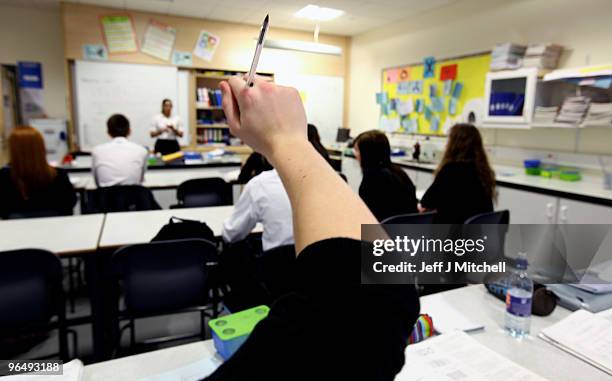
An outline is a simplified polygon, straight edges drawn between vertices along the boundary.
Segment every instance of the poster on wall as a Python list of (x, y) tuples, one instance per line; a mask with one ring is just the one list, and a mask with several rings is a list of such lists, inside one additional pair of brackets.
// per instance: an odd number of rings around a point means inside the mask
[(108, 59), (106, 47), (102, 44), (83, 44), (83, 59), (89, 60), (104, 61)]
[(200, 34), (193, 52), (195, 55), (201, 58), (206, 61), (212, 61), (215, 52), (217, 48), (220, 43), (220, 37), (217, 36), (209, 32), (202, 30)]
[(192, 66), (192, 54), (191, 52), (179, 51), (175, 50), (173, 53), (172, 62), (174, 65), (179, 66)]
[(154, 20), (150, 20), (145, 32), (143, 39), (141, 51), (144, 53), (165, 61), (169, 60), (173, 49), (176, 37), (176, 29), (160, 22)]
[(107, 49), (110, 54), (117, 53), (128, 53), (138, 51), (137, 43), (132, 20), (129, 15), (115, 15), (111, 16), (105, 16), (101, 17), (102, 28)]
[(45, 112), (43, 102), (43, 88), (42, 65), (38, 62), (17, 62), (17, 69), (20, 109), (24, 123), (28, 123), (32, 119), (45, 117)]

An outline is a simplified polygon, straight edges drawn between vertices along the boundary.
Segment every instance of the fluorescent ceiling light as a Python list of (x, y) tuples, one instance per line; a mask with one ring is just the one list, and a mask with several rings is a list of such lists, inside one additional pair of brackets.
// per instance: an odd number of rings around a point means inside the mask
[(304, 18), (316, 21), (328, 21), (336, 18), (344, 14), (345, 12), (341, 10), (331, 8), (321, 7), (314, 5), (310, 4), (298, 11), (295, 16), (299, 18)]
[(338, 46), (317, 43), (305, 41), (295, 40), (265, 40), (264, 45), (265, 48), (270, 48), (286, 50), (291, 50), (312, 53), (326, 54), (333, 55), (342, 55), (342, 48)]

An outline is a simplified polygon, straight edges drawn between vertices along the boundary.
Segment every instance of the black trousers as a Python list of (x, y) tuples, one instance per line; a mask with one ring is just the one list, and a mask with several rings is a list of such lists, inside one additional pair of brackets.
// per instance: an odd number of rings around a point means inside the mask
[(154, 149), (155, 153), (160, 153), (163, 155), (171, 154), (180, 151), (180, 146), (177, 139), (157, 139), (155, 143)]

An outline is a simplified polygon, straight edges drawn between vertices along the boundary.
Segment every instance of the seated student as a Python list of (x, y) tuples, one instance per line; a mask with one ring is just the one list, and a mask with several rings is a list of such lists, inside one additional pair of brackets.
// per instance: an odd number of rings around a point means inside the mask
[(295, 291), (280, 298), (273, 304), (267, 317), (258, 323), (243, 345), (207, 379), (212, 380), (392, 380), (404, 364), (404, 350), (419, 312), (419, 304), (414, 285), (383, 285), (367, 287), (360, 284), (361, 247), (365, 244), (360, 241), (362, 224), (376, 224), (376, 218), (307, 140), (305, 112), (298, 93), (295, 89), (274, 85), (256, 77), (253, 87), (247, 87), (243, 78), (233, 77), (227, 82), (222, 82), (223, 106), (232, 133), (268, 159), (277, 171), (288, 194), (292, 208), (296, 254)]
[(361, 133), (355, 140), (353, 148), (355, 155), (361, 166), (363, 174), (363, 178), (359, 188), (359, 194), (376, 218), (380, 221), (393, 216), (403, 214), (418, 213), (417, 204), (416, 189), (409, 177), (401, 168), (391, 162), (391, 150), (389, 142), (385, 134), (380, 131), (372, 130)]
[(46, 151), (42, 135), (34, 128), (27, 126), (13, 128), (9, 137), (9, 166), (0, 169), (0, 218), (9, 218), (30, 217), (59, 215), (70, 215), (77, 200), (75, 192), (67, 174), (61, 169), (50, 166), (46, 159)]
[[(268, 169), (255, 176), (246, 185), (235, 206), (231, 217), (224, 222), (222, 234), (224, 241), (232, 243), (244, 239), (253, 229), (257, 223), (262, 223), (263, 227), (262, 242), (262, 247), (264, 251), (277, 247), (294, 243), (293, 234), (291, 206), (285, 189), (277, 171), (266, 161)], [(309, 125), (309, 131), (308, 138), (319, 154), (326, 153), (318, 139), (318, 133), (314, 125)]]
[(249, 156), (241, 168), (237, 181), (240, 184), (246, 184), (253, 178), (265, 171), (273, 169), (272, 167), (265, 159), (262, 155), (256, 152), (252, 152)]
[(107, 133), (113, 140), (94, 147), (92, 154), (92, 169), (96, 184), (100, 187), (107, 187), (117, 185), (137, 185), (142, 183), (146, 169), (148, 153), (144, 147), (132, 142), (128, 141), (127, 137), (131, 134), (128, 118), (120, 114), (115, 114), (110, 117), (107, 122)]
[(480, 133), (477, 128), (469, 124), (456, 124), (451, 128), (445, 152), (443, 157), (435, 173), (434, 181), (422, 198), (421, 203), (422, 210), (436, 210), (437, 214), (435, 219), (436, 223), (462, 224), (469, 218), (478, 214), (493, 211), (493, 201), (495, 193), (495, 173), (489, 164)]

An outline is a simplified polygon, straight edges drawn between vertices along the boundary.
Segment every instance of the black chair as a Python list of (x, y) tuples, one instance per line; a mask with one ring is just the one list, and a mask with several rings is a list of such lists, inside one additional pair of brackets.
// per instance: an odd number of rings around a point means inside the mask
[(36, 218), (49, 217), (62, 216), (66, 216), (73, 215), (72, 209), (64, 210), (47, 209), (45, 210), (40, 210), (24, 211), (14, 212), (7, 215), (5, 219), (19, 219)]
[(435, 210), (429, 212), (419, 213), (405, 214), (393, 216), (386, 219), (381, 222), (381, 224), (432, 224), (436, 214)]
[(62, 286), (62, 266), (58, 257), (49, 251), (37, 249), (25, 249), (20, 250), (0, 252), (0, 338), (17, 338), (23, 335), (46, 333), (57, 328), (58, 332), (59, 352), (42, 358), (50, 358), (58, 356), (64, 361), (69, 361), (67, 338), (68, 333), (72, 334), (74, 357), (76, 357), (77, 345), (76, 332), (67, 329), (64, 296)]
[(86, 191), (83, 196), (81, 210), (83, 214), (102, 213), (132, 211), (155, 210), (161, 209), (150, 190), (140, 185), (120, 185), (118, 186), (104, 187), (93, 190)]
[(510, 214), (509, 210), (503, 210), (501, 211), (497, 211), (479, 214), (472, 217), (466, 220), (464, 224), (497, 224), (508, 225), (510, 218)]
[(341, 172), (337, 172), (342, 179), (347, 183), (348, 183), (348, 179), (347, 179), (346, 175)]
[(214, 178), (201, 178), (188, 180), (180, 184), (177, 190), (177, 196), (178, 204), (170, 208), (184, 208), (197, 207), (214, 206), (233, 205), (233, 200), (232, 185), (221, 178), (216, 177)]
[[(200, 239), (182, 240), (162, 241), (128, 246), (117, 250), (111, 260), (112, 277), (111, 285), (117, 293), (118, 306), (115, 314), (114, 337), (117, 351), (120, 347), (122, 334), (125, 329), (130, 329), (130, 349), (134, 349), (136, 345), (136, 331), (135, 320), (139, 318), (200, 311), (201, 326), (200, 333), (171, 336), (146, 340), (139, 344), (154, 344), (198, 337), (202, 339), (206, 338), (205, 317), (217, 317), (217, 298), (214, 285), (211, 280), (211, 272), (218, 264), (218, 254), (216, 246), (211, 242)], [(121, 303), (116, 285), (119, 285), (124, 297), (124, 309), (120, 308)], [(120, 327), (122, 320), (129, 320), (125, 327)]]
[(262, 253), (257, 259), (257, 263), (259, 278), (271, 299), (273, 301), (292, 290), (294, 276), (293, 275), (296, 259), (295, 245), (285, 245), (268, 250)]

